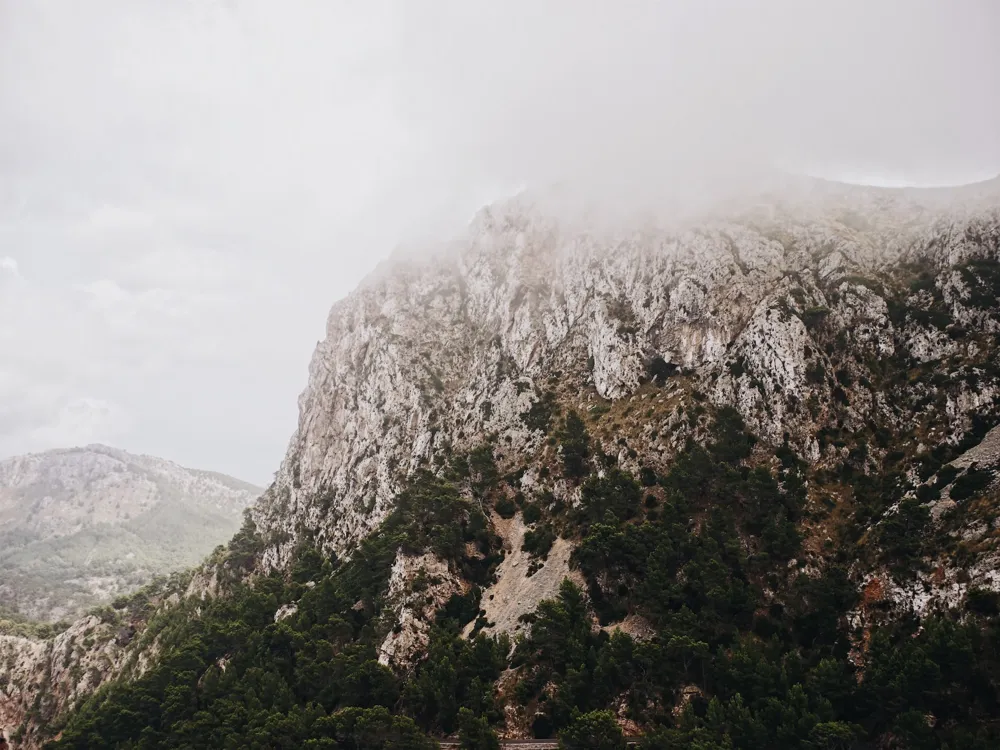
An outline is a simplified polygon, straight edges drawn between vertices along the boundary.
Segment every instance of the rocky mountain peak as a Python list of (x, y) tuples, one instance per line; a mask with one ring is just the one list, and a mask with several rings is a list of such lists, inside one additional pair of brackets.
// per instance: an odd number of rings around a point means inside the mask
[[(584, 213), (558, 215), (551, 202), (523, 194), (480, 210), (462, 237), (423, 257), (398, 257), (330, 311), (326, 336), (313, 355), (308, 386), (300, 399), (300, 422), (277, 480), (252, 513), (260, 529), (277, 541), (269, 555), (270, 564), (281, 564), (303, 533), (314, 534), (330, 548), (343, 553), (378, 524), (407, 476), (447, 450), (469, 448), (492, 436), (505, 466), (541, 451), (545, 436), (523, 418), (557, 380), (572, 406), (589, 410), (634, 397), (651, 377), (674, 378), (678, 393), (737, 408), (752, 430), (775, 446), (787, 438), (816, 461), (824, 455), (814, 433), (831, 421), (853, 430), (874, 420), (898, 420), (892, 403), (871, 384), (870, 364), (888, 358), (925, 363), (947, 357), (976, 357), (978, 343), (952, 335), (947, 326), (992, 329), (997, 324), (971, 301), (975, 292), (962, 277), (971, 263), (996, 257), (998, 245), (998, 181), (949, 190), (888, 190), (799, 180), (692, 218), (599, 220)], [(967, 388), (950, 398), (955, 428), (960, 430), (970, 405), (984, 398)], [(663, 426), (676, 434), (648, 458), (662, 461), (689, 431), (668, 420)], [(908, 287), (920, 273), (930, 278), (928, 291), (910, 294)], [(947, 309), (948, 320), (927, 320), (927, 306)]]

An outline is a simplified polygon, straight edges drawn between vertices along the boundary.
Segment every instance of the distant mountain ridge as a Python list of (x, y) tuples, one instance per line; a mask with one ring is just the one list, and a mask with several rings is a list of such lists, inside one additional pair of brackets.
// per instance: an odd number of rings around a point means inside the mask
[(262, 491), (251, 484), (221, 474), (182, 467), (170, 461), (97, 444), (14, 457), (0, 462), (0, 608), (38, 619), (55, 619), (72, 615), (147, 583), (154, 576), (192, 565), (230, 537), (241, 523), (243, 511)]

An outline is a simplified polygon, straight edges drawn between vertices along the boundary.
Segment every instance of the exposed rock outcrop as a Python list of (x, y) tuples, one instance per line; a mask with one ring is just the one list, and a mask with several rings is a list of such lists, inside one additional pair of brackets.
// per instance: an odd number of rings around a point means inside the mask
[(91, 694), (103, 681), (116, 674), (123, 667), (125, 651), (116, 636), (118, 629), (91, 615), (75, 621), (68, 629), (47, 641), (0, 634), (0, 666), (4, 680), (0, 684), (0, 731), (12, 732), (23, 726), (25, 734), (12, 746), (32, 748), (43, 738), (46, 717), (58, 716), (69, 709), (79, 700)]
[(465, 593), (467, 586), (462, 579), (450, 570), (448, 564), (431, 553), (415, 556), (400, 551), (394, 563), (388, 584), (389, 618), (394, 626), (379, 647), (379, 662), (396, 667), (408, 667), (427, 650), (431, 625), (437, 609), (444, 605), (452, 595)]
[[(542, 600), (556, 598), (561, 582), (568, 577), (581, 586), (586, 585), (580, 573), (570, 569), (569, 563), (573, 545), (567, 540), (557, 537), (544, 562), (540, 563), (522, 548), (526, 528), (521, 513), (508, 521), (495, 516), (493, 522), (508, 552), (496, 573), (496, 582), (482, 592), (481, 609), (487, 624), (481, 630), (488, 634), (506, 633), (512, 636), (527, 629), (522, 616), (533, 613)], [(466, 635), (471, 634), (475, 623), (469, 623), (465, 630)]]
[[(481, 211), (463, 237), (429, 257), (398, 257), (385, 264), (354, 293), (335, 305), (310, 367), (309, 385), (300, 399), (300, 424), (275, 483), (252, 512), (259, 529), (271, 541), (264, 567), (282, 566), (304, 532), (341, 554), (377, 526), (409, 474), (449, 448), (470, 448), (495, 434), (502, 466), (513, 467), (544, 449), (543, 434), (525, 424), (524, 414), (555, 381), (574, 396), (573, 408), (632, 398), (641, 390), (654, 360), (679, 373), (678, 406), (693, 394), (737, 407), (751, 429), (775, 446), (786, 438), (813, 462), (841, 460), (815, 434), (830, 423), (850, 432), (875, 422), (911, 430), (914, 411), (873, 386), (874, 372), (892, 357), (901, 373), (909, 366), (950, 358), (976, 363), (984, 354), (971, 331), (993, 334), (997, 315), (976, 305), (974, 261), (995, 261), (1000, 250), (1000, 182), (957, 191), (887, 191), (810, 184), (795, 198), (774, 198), (686, 228), (664, 228), (650, 222), (614, 227), (561, 221), (524, 195)], [(962, 433), (972, 412), (992, 406), (997, 392), (993, 377), (910, 389), (946, 399), (948, 431)], [(660, 432), (674, 436), (664, 444), (655, 433), (635, 447), (639, 459), (662, 463), (688, 432), (686, 419), (664, 414)]]

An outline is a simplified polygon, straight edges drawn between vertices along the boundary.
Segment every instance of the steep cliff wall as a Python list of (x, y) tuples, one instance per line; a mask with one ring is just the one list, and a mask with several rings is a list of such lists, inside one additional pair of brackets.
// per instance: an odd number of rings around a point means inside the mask
[[(675, 406), (698, 398), (736, 406), (753, 431), (775, 446), (787, 438), (813, 462), (838, 458), (816, 433), (828, 425), (851, 432), (876, 423), (886, 429), (911, 431), (921, 419), (911, 406), (916, 391), (941, 402), (941, 429), (958, 439), (969, 424), (969, 415), (992, 404), (997, 394), (995, 376), (979, 377), (998, 323), (995, 310), (983, 306), (980, 288), (992, 284), (974, 265), (979, 260), (995, 262), (1000, 251), (1000, 186), (996, 182), (955, 191), (893, 191), (806, 184), (800, 194), (746, 204), (725, 216), (669, 230), (650, 221), (621, 225), (559, 220), (526, 194), (481, 211), (462, 238), (425, 257), (400, 257), (388, 262), (330, 313), (326, 339), (317, 347), (300, 405), (300, 423), (275, 483), (254, 510), (254, 518), (270, 545), (264, 566), (281, 566), (303, 534), (343, 553), (381, 522), (408, 474), (453, 448), (469, 448), (495, 435), (501, 464), (509, 469), (545, 449), (543, 437), (524, 417), (545, 392), (554, 391), (570, 406), (593, 410), (640, 394), (641, 385), (653, 377), (669, 380)], [(634, 448), (641, 460), (664, 461), (688, 434), (698, 433), (675, 414), (658, 414)], [(946, 360), (977, 375), (907, 388), (902, 402), (892, 395), (885, 371)]]

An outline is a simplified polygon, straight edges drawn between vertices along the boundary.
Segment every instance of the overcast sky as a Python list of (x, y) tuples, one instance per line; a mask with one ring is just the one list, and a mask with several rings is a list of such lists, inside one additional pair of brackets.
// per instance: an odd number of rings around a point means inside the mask
[(485, 202), (525, 185), (575, 180), (609, 196), (638, 196), (658, 180), (736, 164), (768, 165), (857, 180), (929, 184), (978, 180), (1000, 172), (1000, 4), (993, 0), (674, 2), (328, 0), (0, 0), (0, 456), (100, 441), (265, 483), (277, 467), (296, 422), (296, 402), (329, 307), (401, 241), (449, 231)]

